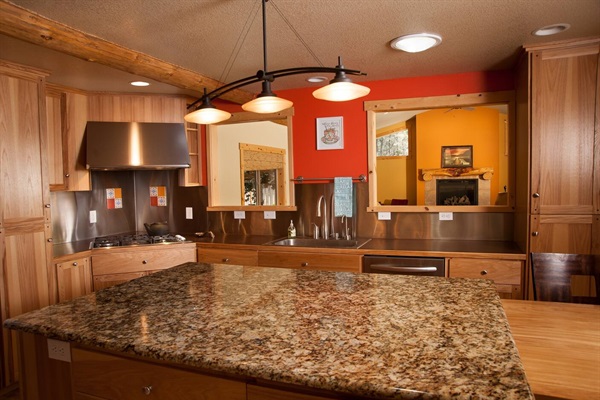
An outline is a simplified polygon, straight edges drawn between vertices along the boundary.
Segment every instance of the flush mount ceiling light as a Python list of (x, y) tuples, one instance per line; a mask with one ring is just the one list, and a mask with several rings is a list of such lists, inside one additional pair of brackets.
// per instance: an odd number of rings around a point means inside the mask
[(134, 81), (130, 82), (130, 85), (138, 87), (145, 87), (150, 85), (150, 83), (143, 81)]
[(413, 34), (401, 36), (391, 41), (390, 46), (394, 49), (412, 53), (422, 52), (438, 45), (442, 42), (441, 36), (429, 33), (422, 33), (418, 34)]
[(560, 24), (555, 24), (546, 26), (538, 29), (532, 32), (533, 35), (538, 36), (547, 36), (557, 34), (562, 32), (570, 28), (570, 24), (564, 23), (558, 23)]
[(281, 111), (294, 105), (291, 101), (277, 97), (271, 90), (271, 84), (276, 78), (300, 74), (331, 73), (336, 75), (330, 84), (312, 93), (316, 98), (329, 101), (348, 101), (367, 95), (371, 90), (367, 87), (352, 83), (347, 75), (363, 75), (367, 74), (357, 70), (348, 69), (343, 66), (340, 57), (338, 57), (338, 65), (334, 67), (298, 67), (271, 71), (267, 70), (266, 4), (267, 0), (261, 0), (262, 6), (263, 52), (263, 68), (254, 75), (224, 85), (208, 93), (204, 90), (203, 96), (188, 106), (188, 109), (194, 109), (184, 117), (185, 121), (201, 124), (212, 124), (224, 121), (231, 117), (230, 113), (215, 108), (211, 101), (235, 89), (258, 82), (262, 82), (262, 91), (255, 99), (242, 105), (243, 110), (258, 113), (272, 113)]

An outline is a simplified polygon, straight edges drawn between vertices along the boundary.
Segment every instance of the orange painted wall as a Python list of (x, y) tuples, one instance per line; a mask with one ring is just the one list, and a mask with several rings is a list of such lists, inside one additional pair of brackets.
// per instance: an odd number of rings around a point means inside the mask
[[(490, 167), (495, 171), (491, 181), (491, 204), (494, 204), (497, 196), (499, 183), (499, 154), (498, 149), (499, 133), (499, 111), (490, 108), (480, 107), (471, 111), (460, 109), (456, 110), (440, 109), (430, 111), (417, 115), (417, 163), (418, 169), (428, 169), (441, 168), (441, 146), (473, 145), (473, 168)], [(425, 181), (417, 180), (417, 204), (425, 204)]]

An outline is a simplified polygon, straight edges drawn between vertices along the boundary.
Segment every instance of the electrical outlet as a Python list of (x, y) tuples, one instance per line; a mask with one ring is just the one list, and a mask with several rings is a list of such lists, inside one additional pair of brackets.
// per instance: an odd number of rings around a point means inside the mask
[(378, 220), (391, 220), (391, 212), (378, 212)]
[(245, 219), (245, 211), (234, 211), (234, 219)]
[(440, 212), (439, 215), (439, 220), (442, 221), (449, 221), (453, 220), (453, 213), (451, 212)]
[(264, 218), (265, 220), (270, 219), (276, 219), (276, 211), (264, 211)]
[(186, 219), (193, 219), (193, 208), (191, 207), (186, 207), (185, 212), (186, 210)]
[(49, 358), (53, 359), (67, 362), (71, 362), (70, 343), (68, 342), (52, 339), (47, 339), (48, 345), (48, 354)]
[(89, 219), (90, 223), (96, 223), (97, 221), (97, 219), (96, 210), (90, 210), (89, 215)]

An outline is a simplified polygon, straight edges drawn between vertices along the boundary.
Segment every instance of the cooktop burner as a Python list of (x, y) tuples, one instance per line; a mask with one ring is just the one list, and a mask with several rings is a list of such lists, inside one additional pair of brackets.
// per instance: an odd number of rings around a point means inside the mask
[(152, 236), (145, 234), (125, 234), (123, 235), (115, 235), (95, 238), (93, 244), (93, 248), (103, 248), (121, 246), (146, 245), (147, 244), (174, 243), (185, 242), (185, 237), (178, 235), (169, 234), (158, 236)]

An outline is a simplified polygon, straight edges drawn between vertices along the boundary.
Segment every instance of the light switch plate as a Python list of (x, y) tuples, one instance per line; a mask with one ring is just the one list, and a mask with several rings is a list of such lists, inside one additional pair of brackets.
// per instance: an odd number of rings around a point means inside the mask
[(391, 220), (391, 212), (378, 212), (378, 220)]
[(453, 212), (440, 212), (439, 215), (439, 220), (441, 221), (446, 220), (444, 221), (449, 221), (453, 220)]
[(234, 219), (245, 219), (245, 211), (234, 211)]
[(96, 210), (90, 210), (89, 215), (89, 219), (90, 223), (96, 223), (97, 221), (97, 219)]
[(186, 207), (186, 219), (193, 219), (193, 208), (191, 207)]
[(276, 211), (264, 211), (264, 218), (265, 220), (270, 219), (276, 219)]

